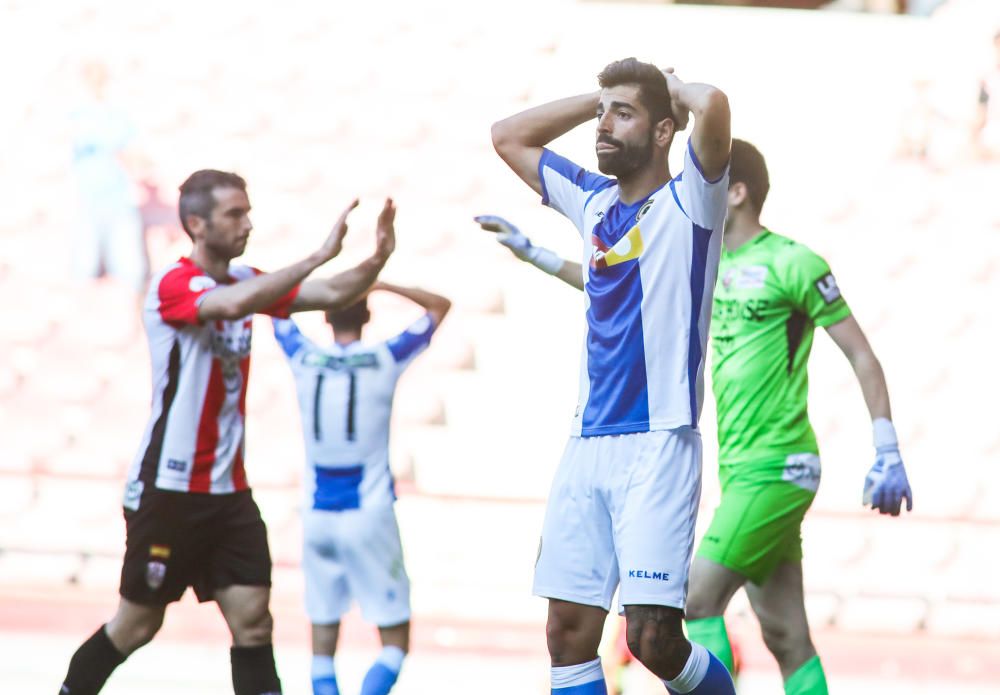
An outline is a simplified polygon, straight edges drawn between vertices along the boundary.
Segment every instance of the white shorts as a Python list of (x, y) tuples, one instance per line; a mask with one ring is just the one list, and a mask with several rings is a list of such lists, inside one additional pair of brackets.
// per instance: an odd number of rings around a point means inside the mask
[(342, 511), (307, 510), (304, 514), (304, 544), (302, 565), (305, 577), (305, 598), (307, 614), (313, 624), (326, 625), (336, 624), (349, 609), (353, 599), (358, 601), (364, 619), (380, 627), (392, 627), (410, 620), (410, 583), (405, 568), (397, 520), (392, 506)]
[(621, 584), (618, 606), (620, 613), (625, 605), (661, 605), (684, 609), (700, 493), (702, 448), (700, 434), (688, 427), (667, 431), (570, 439), (553, 482), (545, 517), (533, 588), (534, 595), (601, 607), (609, 611), (616, 587)]

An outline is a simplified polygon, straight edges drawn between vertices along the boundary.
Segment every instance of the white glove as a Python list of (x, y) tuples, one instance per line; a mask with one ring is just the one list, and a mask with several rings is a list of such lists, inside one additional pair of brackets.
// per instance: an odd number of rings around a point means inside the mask
[(502, 217), (492, 215), (476, 216), (474, 220), (486, 231), (496, 232), (497, 241), (509, 249), (520, 260), (528, 262), (549, 274), (557, 274), (565, 262), (553, 252), (543, 247), (534, 246), (528, 237), (521, 233), (519, 229)]

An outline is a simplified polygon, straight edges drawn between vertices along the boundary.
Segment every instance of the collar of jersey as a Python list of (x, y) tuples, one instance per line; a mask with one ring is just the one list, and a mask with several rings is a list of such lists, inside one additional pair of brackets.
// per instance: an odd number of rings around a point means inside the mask
[(724, 255), (728, 257), (734, 257), (742, 255), (749, 252), (753, 248), (757, 247), (761, 242), (772, 235), (772, 233), (767, 227), (763, 227), (761, 233), (756, 237), (750, 241), (744, 244), (737, 249), (731, 251), (724, 248)]
[[(206, 277), (212, 278), (205, 270), (198, 265), (189, 257), (181, 257), (178, 262), (181, 264), (194, 268)], [(237, 281), (232, 275), (227, 275), (227, 279), (224, 284), (231, 284)]]

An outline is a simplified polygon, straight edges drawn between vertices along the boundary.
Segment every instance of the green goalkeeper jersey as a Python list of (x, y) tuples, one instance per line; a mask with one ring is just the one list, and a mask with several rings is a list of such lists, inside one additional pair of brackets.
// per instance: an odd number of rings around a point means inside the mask
[(781, 472), (773, 467), (790, 454), (818, 453), (817, 442), (807, 415), (808, 363), (815, 326), (827, 327), (851, 315), (827, 263), (804, 245), (766, 230), (734, 251), (723, 249), (714, 299), (711, 329), (713, 359), (712, 376), (717, 408), (720, 466), (758, 462), (780, 478)]

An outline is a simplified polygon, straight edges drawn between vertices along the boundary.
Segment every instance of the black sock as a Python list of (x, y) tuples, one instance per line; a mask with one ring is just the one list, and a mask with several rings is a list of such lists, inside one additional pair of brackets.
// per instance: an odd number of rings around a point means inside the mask
[(272, 644), (251, 647), (231, 647), (232, 676), (235, 695), (281, 695), (281, 687), (274, 660)]
[(82, 644), (72, 657), (66, 676), (59, 695), (97, 695), (114, 669), (126, 660), (126, 656), (120, 653), (111, 641), (102, 625), (89, 639)]

